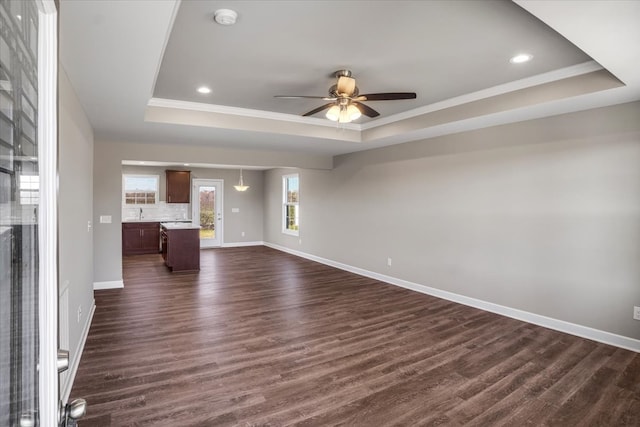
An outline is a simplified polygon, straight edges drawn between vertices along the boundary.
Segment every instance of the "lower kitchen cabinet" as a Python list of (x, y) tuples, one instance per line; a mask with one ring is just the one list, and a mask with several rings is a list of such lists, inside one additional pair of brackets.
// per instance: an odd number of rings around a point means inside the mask
[(196, 271), (200, 269), (200, 251), (199, 228), (188, 228), (168, 229), (163, 226), (162, 233), (162, 254), (166, 265), (172, 272), (183, 271)]
[(138, 222), (134, 223), (122, 223), (122, 252), (124, 256), (131, 255), (158, 253), (160, 248), (160, 226), (159, 222)]

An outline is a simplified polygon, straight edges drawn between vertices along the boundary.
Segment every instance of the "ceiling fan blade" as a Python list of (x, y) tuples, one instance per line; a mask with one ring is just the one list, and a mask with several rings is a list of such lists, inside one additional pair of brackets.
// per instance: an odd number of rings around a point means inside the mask
[(329, 108), (336, 104), (332, 102), (333, 103), (329, 103), (317, 108), (310, 111), (302, 115), (303, 116), (310, 116), (315, 114), (319, 112)]
[(373, 118), (371, 117), (376, 117), (380, 115), (377, 111), (366, 105), (361, 103), (355, 101), (351, 103), (357, 107), (363, 115)]
[(384, 93), (364, 94), (359, 96), (355, 99), (359, 101), (371, 101), (392, 100), (415, 99), (417, 95), (413, 92), (393, 92), (391, 93)]
[(339, 76), (337, 84), (337, 94), (343, 94), (347, 96), (352, 96), (356, 88), (355, 79), (350, 77), (344, 76)]
[(273, 97), (276, 97), (274, 98), (287, 99), (316, 99), (331, 100), (335, 101), (337, 98), (322, 96), (303, 96), (283, 95), (278, 95)]

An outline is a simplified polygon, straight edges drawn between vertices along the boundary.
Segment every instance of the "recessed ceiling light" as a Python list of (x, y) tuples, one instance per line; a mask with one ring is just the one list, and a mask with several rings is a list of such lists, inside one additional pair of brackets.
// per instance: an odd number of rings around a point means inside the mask
[(214, 12), (214, 19), (218, 24), (225, 25), (231, 25), (235, 24), (237, 19), (238, 15), (234, 10), (226, 9), (220, 9)]
[(533, 57), (533, 55), (527, 54), (520, 54), (513, 56), (510, 60), (510, 62), (515, 64), (524, 63), (530, 61)]
[(22, 16), (19, 14), (17, 14), (16, 17), (19, 21), (20, 20), (22, 19)]
[(202, 94), (209, 94), (211, 91), (211, 89), (205, 86), (202, 86), (198, 88), (197, 91)]

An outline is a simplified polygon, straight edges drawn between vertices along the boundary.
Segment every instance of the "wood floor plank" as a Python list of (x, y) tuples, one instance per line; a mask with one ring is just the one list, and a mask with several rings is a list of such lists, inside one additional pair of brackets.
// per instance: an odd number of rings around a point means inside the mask
[(598, 406), (604, 403), (600, 398), (600, 394), (604, 391), (610, 390), (616, 378), (615, 371), (609, 368), (605, 367), (592, 373), (585, 382), (583, 386), (566, 401), (561, 403), (560, 407), (548, 422), (549, 426), (563, 426), (570, 422), (584, 424), (583, 420), (588, 417), (590, 411), (598, 411)]
[(96, 291), (96, 311), (70, 397), (85, 397), (90, 405), (83, 426), (336, 426), (493, 425), (640, 426), (640, 355), (386, 284), (264, 247), (202, 250), (200, 272), (172, 274), (165, 267), (160, 255), (142, 255), (123, 258), (125, 289)]

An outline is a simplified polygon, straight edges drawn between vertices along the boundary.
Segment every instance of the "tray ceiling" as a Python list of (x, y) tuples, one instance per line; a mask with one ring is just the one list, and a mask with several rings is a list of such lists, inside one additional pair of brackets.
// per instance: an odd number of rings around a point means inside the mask
[[(639, 80), (632, 71), (640, 59), (612, 49), (639, 37), (636, 23), (640, 15), (638, 2), (434, 1), (255, 1), (89, 0), (81, 2), (61, 1), (60, 58), (99, 139), (156, 143), (179, 143), (263, 150), (280, 150), (335, 155), (466, 130), (640, 99)], [(353, 123), (337, 126), (320, 115), (304, 118), (299, 115), (326, 101), (275, 99), (275, 95), (325, 95), (333, 82), (332, 72), (345, 68), (352, 70), (361, 92), (416, 91), (416, 100), (368, 102), (382, 115), (375, 119), (360, 118)], [(212, 21), (215, 10), (228, 7), (238, 12), (238, 22), (232, 26), (221, 26)], [(533, 55), (533, 60), (524, 64), (511, 64), (508, 59), (522, 51)], [(211, 94), (200, 94), (195, 89), (204, 85), (211, 88)], [(598, 33), (614, 26), (616, 30), (602, 37)]]

